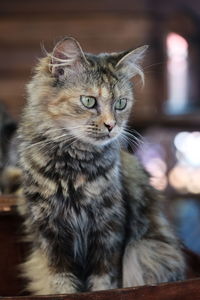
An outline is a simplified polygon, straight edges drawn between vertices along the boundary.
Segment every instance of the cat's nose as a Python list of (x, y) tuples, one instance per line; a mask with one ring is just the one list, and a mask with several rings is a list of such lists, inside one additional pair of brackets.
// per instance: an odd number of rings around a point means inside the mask
[(105, 127), (107, 128), (109, 132), (112, 131), (112, 130), (116, 124), (116, 122), (106, 122), (108, 123), (104, 123)]

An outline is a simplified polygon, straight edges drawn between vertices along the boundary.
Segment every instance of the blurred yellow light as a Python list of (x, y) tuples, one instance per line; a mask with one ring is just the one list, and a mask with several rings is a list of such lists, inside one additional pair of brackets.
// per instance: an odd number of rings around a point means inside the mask
[(200, 168), (194, 168), (186, 165), (182, 165), (178, 164), (170, 171), (169, 176), (169, 182), (172, 186), (173, 187), (180, 192), (185, 193), (192, 193), (196, 194), (200, 193)]
[(162, 176), (166, 173), (167, 169), (166, 163), (162, 159), (157, 157), (152, 159), (148, 162), (147, 161), (146, 167), (147, 171), (153, 176), (157, 177), (161, 177)]
[(180, 191), (186, 192), (187, 190), (186, 188), (188, 179), (188, 175), (184, 167), (182, 167), (178, 165), (177, 165), (170, 171), (169, 176), (169, 183), (176, 189)]
[(167, 187), (167, 182), (168, 184), (167, 177), (165, 176), (161, 176), (163, 177), (151, 177), (150, 180), (150, 184), (155, 188), (158, 190), (162, 191), (163, 190)]

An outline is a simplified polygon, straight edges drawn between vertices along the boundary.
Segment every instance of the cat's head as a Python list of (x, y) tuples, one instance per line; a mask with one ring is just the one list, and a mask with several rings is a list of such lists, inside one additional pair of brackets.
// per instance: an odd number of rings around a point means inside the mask
[[(42, 94), (45, 99), (43, 103), (48, 114), (49, 118), (55, 128), (69, 131), (71, 136), (88, 143), (97, 144), (104, 144), (114, 140), (122, 134), (130, 113), (133, 102), (132, 86), (130, 80), (134, 76), (138, 74), (143, 78), (143, 74), (139, 64), (148, 46), (144, 46), (133, 50), (117, 53), (93, 55), (84, 53), (78, 42), (74, 38), (68, 37), (59, 41), (45, 62), (49, 66), (44, 68), (41, 65), (38, 70), (48, 76), (47, 86), (43, 88)], [(42, 82), (38, 86), (42, 87)]]

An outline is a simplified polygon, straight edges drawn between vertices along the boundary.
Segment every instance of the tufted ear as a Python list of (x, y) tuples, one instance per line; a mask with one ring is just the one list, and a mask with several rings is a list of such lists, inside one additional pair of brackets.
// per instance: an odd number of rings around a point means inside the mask
[(129, 78), (131, 78), (138, 74), (141, 76), (141, 77), (143, 81), (143, 73), (140, 66), (140, 63), (143, 58), (146, 51), (148, 47), (148, 45), (145, 45), (143, 46), (133, 50), (127, 51), (129, 52), (124, 52), (124, 54), (117, 63), (116, 66), (117, 70), (125, 75)]
[(82, 71), (84, 67), (88, 62), (79, 43), (73, 38), (71, 37), (67, 37), (62, 40), (58, 42), (54, 48), (51, 56), (52, 56), (51, 68), (52, 74), (60, 79), (62, 79), (66, 76), (67, 72), (71, 72), (75, 71), (77, 73)]

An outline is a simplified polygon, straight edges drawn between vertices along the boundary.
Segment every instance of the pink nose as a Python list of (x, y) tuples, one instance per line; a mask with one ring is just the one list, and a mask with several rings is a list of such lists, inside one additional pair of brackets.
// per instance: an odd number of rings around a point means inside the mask
[(108, 123), (104, 123), (105, 127), (107, 128), (109, 132), (112, 131), (112, 130), (114, 127), (116, 123), (115, 122), (111, 123), (112, 122)]

